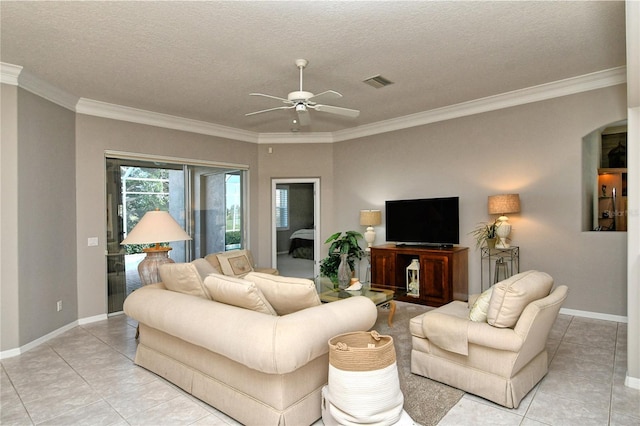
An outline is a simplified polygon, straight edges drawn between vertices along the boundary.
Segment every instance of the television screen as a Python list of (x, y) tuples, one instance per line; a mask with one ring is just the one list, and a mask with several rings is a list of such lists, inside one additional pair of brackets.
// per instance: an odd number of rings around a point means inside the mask
[(447, 246), (459, 243), (459, 197), (438, 198), (386, 201), (385, 206), (386, 230), (386, 241), (398, 243)]

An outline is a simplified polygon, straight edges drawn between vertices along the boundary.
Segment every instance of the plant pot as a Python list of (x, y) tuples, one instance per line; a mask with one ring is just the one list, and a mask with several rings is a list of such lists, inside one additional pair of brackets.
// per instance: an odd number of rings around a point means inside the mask
[(486, 239), (487, 248), (491, 249), (494, 249), (496, 245), (497, 239), (498, 238), (490, 238)]

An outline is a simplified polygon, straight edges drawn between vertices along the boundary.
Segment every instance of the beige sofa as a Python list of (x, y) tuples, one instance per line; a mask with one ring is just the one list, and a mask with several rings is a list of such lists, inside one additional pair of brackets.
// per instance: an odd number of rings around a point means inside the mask
[(549, 333), (568, 291), (566, 286), (560, 286), (550, 293), (554, 281), (548, 274), (536, 271), (527, 271), (496, 284), (481, 295), (475, 295), (467, 302), (455, 301), (410, 320), (412, 339), (411, 368), (412, 372), (469, 392), (509, 408), (517, 408), (524, 397), (548, 372), (548, 362), (546, 344)]
[(217, 273), (232, 276), (242, 276), (252, 271), (276, 275), (280, 274), (278, 270), (274, 268), (260, 267), (257, 266), (250, 250), (246, 249), (241, 249), (222, 252), (218, 252), (209, 254), (204, 257), (214, 268)]
[(206, 263), (200, 259), (190, 264), (168, 264), (161, 267), (162, 283), (152, 284), (135, 291), (125, 300), (124, 313), (138, 321), (140, 334), (135, 363), (155, 373), (246, 425), (309, 425), (321, 417), (321, 390), (328, 380), (328, 339), (344, 332), (369, 330), (377, 320), (376, 306), (366, 297), (355, 297), (321, 305), (312, 281), (251, 272), (244, 279), (209, 273)]

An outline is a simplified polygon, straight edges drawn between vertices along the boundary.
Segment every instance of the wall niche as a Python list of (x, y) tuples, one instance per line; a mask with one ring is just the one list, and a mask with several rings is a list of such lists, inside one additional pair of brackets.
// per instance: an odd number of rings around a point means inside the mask
[(583, 138), (583, 231), (627, 231), (627, 128), (626, 121), (614, 123), (598, 129)]

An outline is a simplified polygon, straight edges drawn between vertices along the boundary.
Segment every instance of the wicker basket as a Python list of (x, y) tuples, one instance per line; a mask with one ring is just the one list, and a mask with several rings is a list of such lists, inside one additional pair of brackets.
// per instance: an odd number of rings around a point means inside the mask
[(329, 363), (334, 367), (346, 371), (369, 371), (382, 369), (396, 362), (396, 354), (392, 336), (382, 335), (375, 331), (369, 332), (357, 332), (347, 333), (336, 336), (329, 340)]

